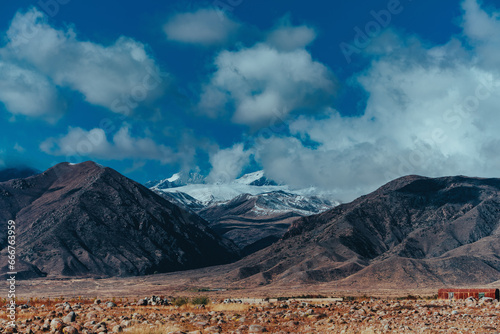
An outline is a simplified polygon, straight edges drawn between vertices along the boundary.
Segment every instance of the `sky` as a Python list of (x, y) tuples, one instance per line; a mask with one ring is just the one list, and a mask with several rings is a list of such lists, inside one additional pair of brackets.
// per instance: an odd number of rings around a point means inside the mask
[(245, 173), (263, 169), (268, 177), (297, 189), (312, 187), (345, 202), (370, 191), (397, 177), (414, 174), (432, 177), (451, 175), (498, 177), (500, 164), (499, 104), (500, 100), (500, 6), (493, 1), (464, 0), (422, 1), (403, 0), (334, 2), (277, 0), (141, 1), (22, 0), (0, 4), (0, 123), (3, 134), (0, 138), (0, 168), (21, 164), (44, 170), (62, 161), (76, 163), (92, 159), (140, 182), (168, 177), (179, 171), (202, 173), (208, 182), (227, 183)]

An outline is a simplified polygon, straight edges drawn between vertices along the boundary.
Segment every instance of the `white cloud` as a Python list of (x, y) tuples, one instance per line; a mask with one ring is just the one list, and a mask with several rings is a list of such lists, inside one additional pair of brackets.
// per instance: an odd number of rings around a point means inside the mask
[(67, 158), (84, 157), (106, 160), (138, 159), (159, 161), (164, 164), (175, 161), (177, 158), (176, 154), (169, 148), (163, 145), (159, 145), (149, 138), (132, 137), (128, 126), (124, 126), (113, 136), (112, 140), (108, 140), (103, 129), (97, 128), (88, 131), (78, 127), (70, 127), (67, 134), (58, 138), (50, 138), (41, 143), (40, 148), (45, 153), (56, 156), (66, 156)]
[(209, 159), (212, 169), (206, 180), (213, 183), (226, 183), (232, 181), (240, 175), (244, 167), (248, 165), (251, 153), (251, 150), (245, 150), (243, 144), (236, 144), (232, 147), (219, 150), (211, 154)]
[(268, 35), (266, 43), (273, 46), (279, 50), (284, 51), (294, 51), (292, 50), (303, 48), (313, 42), (316, 37), (316, 30), (305, 25), (299, 26), (292, 26), (291, 21), (289, 16), (285, 16), (279, 23), (277, 27), (272, 31)]
[(305, 49), (296, 49), (292, 51), (281, 51), (264, 43), (260, 43), (250, 48), (245, 48), (238, 51), (223, 51), (216, 57), (215, 64), (217, 69), (204, 89), (200, 102), (199, 107), (212, 117), (221, 116), (226, 108), (235, 109), (232, 119), (235, 123), (249, 125), (255, 127), (264, 126), (275, 117), (284, 117), (292, 111), (301, 110), (314, 110), (330, 103), (335, 89), (334, 78), (329, 69), (322, 64), (313, 60), (310, 54)]
[(500, 59), (497, 55), (497, 53), (500, 48), (500, 36), (497, 34), (500, 29), (500, 11), (496, 11), (489, 13), (482, 9), (477, 0), (464, 0), (462, 6), (464, 13), (462, 25), (464, 30), (464, 34), (468, 37), (468, 41), (474, 46), (477, 52), (476, 56), (479, 64), (490, 69), (500, 66)]
[(180, 13), (170, 18), (164, 27), (168, 40), (185, 43), (207, 46), (224, 44), (236, 34), (240, 26), (238, 23), (232, 20), (222, 11), (214, 9), (200, 9), (191, 13)]
[(342, 200), (349, 200), (373, 190), (394, 178), (410, 174), (418, 174), (428, 176), (463, 175), (493, 177), (498, 177), (500, 168), (500, 135), (498, 129), (500, 122), (500, 74), (494, 58), (489, 56), (500, 52), (495, 36), (488, 38), (491, 33), (490, 27), (496, 27), (500, 22), (497, 15), (488, 14), (477, 6), (477, 2), (466, 0), (464, 4), (464, 39), (474, 38), (482, 41), (473, 48), (465, 47), (456, 39), (451, 39), (449, 43), (433, 47), (426, 47), (415, 37), (396, 36), (392, 31), (390, 38), (381, 35), (382, 41), (391, 45), (380, 46), (381, 41), (373, 41), (378, 45), (376, 49), (367, 51), (373, 58), (370, 67), (355, 78), (369, 96), (364, 116), (356, 117), (342, 117), (336, 110), (326, 109), (322, 117), (304, 116), (287, 123), (291, 136), (286, 137), (278, 135), (256, 141), (256, 158), (264, 167), (269, 177), (296, 187), (316, 186), (324, 190), (329, 190)]
[[(57, 29), (50, 26), (45, 15), (33, 7), (25, 13), (17, 13), (14, 18), (7, 32), (7, 46), (1, 50), (1, 55), (6, 61), (23, 68), (31, 68), (35, 76), (39, 77), (38, 81), (54, 82), (57, 86), (68, 87), (81, 93), (89, 103), (105, 107), (119, 113), (128, 114), (143, 101), (151, 101), (159, 96), (166, 81), (165, 75), (161, 74), (156, 62), (148, 53), (145, 45), (130, 38), (121, 37), (110, 45), (106, 46), (88, 41), (83, 41), (78, 39), (73, 29)], [(40, 99), (55, 99), (50, 96), (55, 94), (53, 88), (40, 93)], [(35, 113), (28, 108), (23, 107), (24, 113)], [(9, 111), (16, 113), (15, 109)], [(39, 89), (44, 89), (42, 84)]]
[(48, 120), (53, 121), (57, 119), (62, 113), (66, 107), (64, 102), (58, 97), (58, 93), (56, 87), (49, 79), (35, 71), (22, 68), (7, 62), (0, 61), (0, 100), (11, 113), (35, 117), (44, 117)]
[(20, 153), (24, 153), (26, 151), (24, 147), (23, 147), (17, 143), (15, 143), (14, 147), (14, 151), (15, 150)]

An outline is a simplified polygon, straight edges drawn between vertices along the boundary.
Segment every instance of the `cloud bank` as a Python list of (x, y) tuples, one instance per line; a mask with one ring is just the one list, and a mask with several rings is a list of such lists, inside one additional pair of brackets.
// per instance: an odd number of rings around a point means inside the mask
[(209, 159), (212, 169), (207, 178), (207, 182), (221, 184), (229, 182), (240, 176), (242, 171), (250, 162), (251, 150), (245, 150), (243, 144), (236, 144), (232, 147), (219, 150), (212, 153)]
[[(166, 81), (154, 59), (146, 50), (145, 45), (130, 38), (121, 37), (110, 45), (106, 46), (88, 41), (79, 40), (75, 31), (71, 28), (57, 29), (49, 25), (46, 15), (34, 8), (24, 13), (17, 12), (6, 34), (7, 45), (0, 50), (1, 70), (18, 87), (11, 87), (11, 91), (0, 95), (0, 99), (11, 113), (30, 116), (59, 115), (65, 111), (65, 104), (60, 102), (62, 94), (58, 88), (62, 87), (81, 93), (87, 102), (110, 109), (116, 113), (130, 114), (140, 103), (156, 99), (161, 93)], [(14, 90), (28, 86), (32, 87), (26, 90), (31, 102), (22, 102), (27, 96), (16, 96)]]
[(171, 149), (163, 145), (156, 144), (152, 139), (145, 137), (134, 137), (130, 134), (130, 130), (129, 126), (125, 125), (113, 135), (111, 140), (108, 139), (104, 130), (100, 128), (95, 128), (88, 131), (78, 127), (70, 127), (67, 134), (56, 138), (50, 138), (41, 143), (40, 148), (45, 153), (56, 156), (64, 156), (70, 160), (80, 157), (91, 157), (96, 159), (109, 160), (119, 160), (130, 159), (158, 161), (163, 164), (174, 162), (177, 158), (177, 154)]
[[(387, 31), (363, 52), (371, 61), (369, 68), (353, 77), (352, 82), (369, 94), (364, 115), (357, 117), (345, 117), (340, 109), (318, 106), (317, 114), (304, 114), (284, 122), (287, 131), (254, 138), (252, 146), (257, 162), (261, 164), (270, 178), (300, 188), (314, 186), (344, 201), (349, 200), (373, 190), (396, 177), (412, 174), (439, 176), (463, 174), (473, 176), (498, 177), (500, 168), (500, 136), (497, 128), (500, 123), (500, 70), (498, 57), (500, 44), (495, 32), (500, 30), (499, 13), (488, 13), (474, 0), (465, 0), (463, 4), (463, 33), (443, 45), (428, 45), (415, 36), (410, 36), (394, 31)], [(236, 101), (235, 122), (258, 119), (259, 112), (263, 112), (263, 102), (256, 113), (247, 113), (247, 101), (270, 101), (279, 105), (289, 99), (265, 99), (267, 91), (276, 92), (276, 96), (285, 96), (294, 90), (294, 81), (276, 81), (275, 77), (265, 81), (262, 91), (247, 83), (255, 75), (244, 71), (256, 56), (242, 57), (249, 52), (274, 53), (274, 59), (283, 53), (261, 45), (249, 50), (245, 50), (232, 54), (223, 54), (218, 58), (219, 69), (212, 81), (211, 88), (216, 87), (220, 101), (227, 102), (227, 94)], [(264, 73), (282, 73), (280, 66), (269, 57), (255, 62), (258, 74), (262, 67)], [(318, 63), (316, 72), (310, 77), (317, 81), (309, 86), (311, 95), (322, 88), (317, 82), (325, 82), (323, 66)], [(306, 59), (294, 54), (293, 60)], [(279, 69), (273, 72), (270, 67)]]

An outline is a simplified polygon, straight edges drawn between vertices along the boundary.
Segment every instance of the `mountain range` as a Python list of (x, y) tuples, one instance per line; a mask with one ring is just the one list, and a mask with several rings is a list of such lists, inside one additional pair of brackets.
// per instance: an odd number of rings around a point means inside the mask
[[(280, 185), (265, 176), (263, 170), (251, 173), (246, 174), (230, 183), (222, 184), (216, 184), (204, 183), (203, 178), (196, 174), (191, 173), (188, 177), (183, 177), (183, 173), (178, 173), (167, 179), (147, 183), (151, 189), (166, 199), (199, 215), (210, 223), (210, 227), (216, 232), (236, 243), (244, 256), (266, 247), (281, 238), (296, 219), (325, 211), (339, 204), (327, 198), (311, 195), (312, 189), (298, 190), (292, 190), (285, 185)], [(180, 180), (188, 180), (187, 183)]]
[(429, 178), (418, 176), (409, 176), (392, 181), (374, 192), (320, 214), (298, 219), (278, 242), (233, 264), (225, 267), (229, 281), (251, 284), (280, 284), (334, 282), (337, 287), (378, 288), (403, 286), (418, 288), (434, 286), (450, 286), (491, 283), (500, 279), (500, 179), (485, 179), (460, 176), (437, 178)]
[[(6, 225), (9, 218), (16, 221), (19, 278), (81, 276), (101, 277), (139, 275), (177, 271), (183, 272), (165, 278), (181, 277), (195, 280), (199, 277), (213, 285), (244, 286), (288, 286), (327, 283), (342, 289), (455, 286), (489, 284), (500, 280), (500, 180), (460, 176), (433, 178), (412, 175), (394, 180), (374, 191), (353, 201), (328, 208), (322, 200), (277, 190), (269, 192), (266, 188), (280, 186), (247, 184), (252, 178), (247, 176), (234, 182), (235, 187), (259, 187), (267, 190), (260, 193), (244, 193), (223, 202), (204, 202), (184, 192), (151, 190), (109, 168), (90, 162), (76, 164), (61, 163), (40, 174), (0, 183), (0, 238), (2, 246), (6, 245)], [(192, 208), (179, 206), (168, 194), (181, 195), (201, 205), (197, 215)], [(5, 247), (0, 254), (0, 267), (7, 273)], [(274, 235), (270, 231), (272, 218), (279, 224), (287, 219)], [(309, 215), (317, 208), (321, 208), (320, 213)], [(303, 215), (293, 216), (294, 211)], [(230, 236), (237, 244), (225, 237)]]
[[(91, 162), (77, 164), (61, 163), (40, 174), (22, 179), (16, 179), (0, 183), (0, 243), (6, 248), (6, 224), (9, 219), (15, 220), (18, 264), (16, 269), (21, 277), (49, 276), (117, 276), (140, 275), (189, 269), (230, 262), (239, 258), (238, 248), (231, 242), (219, 236), (210, 229), (202, 218), (175, 205), (139, 184), (110, 169)], [(0, 262), (2, 269), (6, 269), (6, 249), (2, 250)]]

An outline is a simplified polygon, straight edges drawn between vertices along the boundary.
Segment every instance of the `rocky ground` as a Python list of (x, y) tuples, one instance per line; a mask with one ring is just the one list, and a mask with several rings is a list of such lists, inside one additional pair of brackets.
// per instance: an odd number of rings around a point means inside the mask
[(201, 297), (188, 299), (179, 298), (171, 299), (161, 297), (156, 299), (122, 300), (74, 299), (33, 299), (18, 306), (16, 328), (7, 327), (6, 313), (7, 305), (2, 306), (0, 313), (0, 333), (18, 332), (23, 333), (118, 333), (122, 332), (159, 334), (168, 333), (176, 334), (183, 333), (199, 334), (212, 333), (398, 333), (404, 332), (425, 333), (498, 333), (498, 317), (500, 313), (500, 304), (492, 299), (451, 301), (437, 300), (415, 300), (411, 299), (391, 300), (362, 298), (334, 302), (285, 300), (272, 302), (264, 301), (254, 304), (239, 301), (226, 303), (221, 300), (210, 300)]

